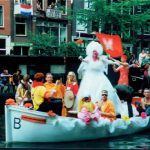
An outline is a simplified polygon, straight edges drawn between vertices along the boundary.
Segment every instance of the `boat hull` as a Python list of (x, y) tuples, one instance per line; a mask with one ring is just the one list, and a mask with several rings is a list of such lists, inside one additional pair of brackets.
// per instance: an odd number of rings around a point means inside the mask
[(5, 126), (6, 142), (67, 142), (71, 141), (92, 140), (102, 138), (119, 136), (124, 135), (126, 135), (136, 133), (150, 128), (150, 119), (148, 116), (145, 120), (140, 117), (134, 117), (127, 121), (120, 119), (114, 120), (116, 121), (111, 122), (107, 119), (100, 119), (99, 122), (93, 121), (88, 125), (87, 125), (81, 120), (76, 118), (59, 116), (51, 117), (46, 114), (48, 113), (31, 110), (27, 108), (22, 107), (18, 106), (5, 106)]

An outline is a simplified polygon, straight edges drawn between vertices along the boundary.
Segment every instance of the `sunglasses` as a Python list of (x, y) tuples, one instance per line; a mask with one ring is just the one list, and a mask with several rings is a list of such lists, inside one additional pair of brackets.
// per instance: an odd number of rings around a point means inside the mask
[(107, 96), (107, 94), (102, 94), (102, 96)]

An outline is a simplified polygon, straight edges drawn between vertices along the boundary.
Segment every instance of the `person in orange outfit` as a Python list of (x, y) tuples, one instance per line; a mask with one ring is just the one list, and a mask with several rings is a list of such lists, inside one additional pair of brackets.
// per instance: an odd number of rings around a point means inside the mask
[(116, 118), (116, 114), (114, 105), (112, 101), (110, 99), (109, 101), (107, 97), (108, 95), (108, 91), (106, 90), (102, 90), (101, 95), (102, 93), (102, 100), (101, 100), (99, 105), (101, 117), (106, 118), (107, 118), (111, 121), (115, 120)]
[[(62, 103), (57, 103), (57, 105), (53, 102), (52, 98), (53, 94), (53, 92), (48, 91), (45, 87), (43, 83), (44, 79), (44, 74), (40, 72), (34, 75), (34, 80), (32, 84), (31, 91), (31, 97), (33, 102), (34, 110), (46, 112), (53, 110), (52, 111), (55, 113), (59, 115), (61, 115), (61, 113)], [(59, 106), (59, 110), (58, 107), (55, 107), (58, 106)]]
[(120, 65), (117, 69), (113, 64), (113, 68), (114, 72), (120, 72), (120, 76), (118, 82), (119, 86), (120, 84), (123, 85), (128, 85), (129, 83), (129, 76), (128, 78), (129, 74), (129, 64), (127, 62), (127, 56), (126, 55), (122, 55), (121, 58), (121, 62), (117, 60), (114, 60), (120, 63)]
[[(62, 101), (64, 97), (65, 90), (65, 86), (62, 84), (61, 80), (56, 80), (56, 83), (53, 83), (53, 75), (51, 73), (47, 73), (46, 76), (46, 83), (45, 81), (44, 85), (48, 91), (50, 91), (52, 98), (51, 96), (51, 101), (56, 104), (56, 108), (58, 103), (58, 107), (60, 106), (60, 108), (57, 109), (62, 110)], [(61, 104), (61, 106), (59, 105)], [(61, 116), (61, 113), (60, 114)]]
[(46, 76), (45, 80), (47, 81), (44, 83), (44, 85), (46, 88), (48, 90), (52, 92), (52, 97), (54, 98), (58, 98), (63, 99), (64, 97), (65, 90), (65, 86), (62, 84), (61, 80), (56, 80), (56, 83), (53, 83), (53, 75), (51, 73), (47, 73)]

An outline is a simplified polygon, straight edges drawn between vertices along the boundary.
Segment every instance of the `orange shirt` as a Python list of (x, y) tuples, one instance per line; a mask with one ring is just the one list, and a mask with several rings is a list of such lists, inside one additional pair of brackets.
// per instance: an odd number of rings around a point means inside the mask
[(113, 116), (115, 117), (113, 117), (103, 116), (102, 114), (102, 117), (107, 118), (111, 121), (115, 120), (116, 119), (115, 115), (116, 117), (115, 108), (113, 102), (109, 100), (106, 100), (104, 103), (103, 99), (100, 103), (100, 108), (101, 112), (108, 113), (109, 113)]
[(45, 82), (44, 85), (46, 88), (46, 89), (50, 91), (54, 90), (57, 91), (53, 94), (53, 98), (59, 98), (63, 99), (64, 97), (65, 90), (65, 86), (61, 83), (58, 85), (54, 84), (56, 83), (51, 83)]

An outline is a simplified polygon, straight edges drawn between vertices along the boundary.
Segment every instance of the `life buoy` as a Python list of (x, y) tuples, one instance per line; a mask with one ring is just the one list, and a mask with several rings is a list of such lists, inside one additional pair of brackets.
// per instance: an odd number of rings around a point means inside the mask
[(22, 115), (21, 118), (22, 120), (36, 123), (46, 124), (46, 119), (45, 118), (35, 117), (26, 115)]

